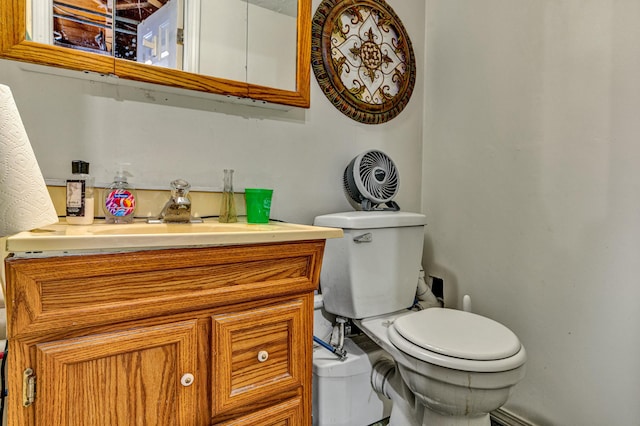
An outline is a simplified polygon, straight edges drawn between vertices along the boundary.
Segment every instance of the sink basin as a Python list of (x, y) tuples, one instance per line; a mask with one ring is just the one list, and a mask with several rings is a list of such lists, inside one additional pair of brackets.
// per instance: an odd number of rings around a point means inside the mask
[(81, 226), (69, 225), (63, 222), (34, 230), (20, 233), (7, 238), (7, 251), (17, 253), (37, 253), (47, 251), (117, 251), (135, 249), (183, 247), (264, 243), (335, 238), (344, 236), (340, 228), (329, 228), (280, 222), (271, 222), (267, 224), (221, 223), (214, 219), (207, 219), (203, 223), (149, 224), (145, 222), (138, 222), (131, 224), (106, 224), (102, 221), (96, 221), (93, 225)]

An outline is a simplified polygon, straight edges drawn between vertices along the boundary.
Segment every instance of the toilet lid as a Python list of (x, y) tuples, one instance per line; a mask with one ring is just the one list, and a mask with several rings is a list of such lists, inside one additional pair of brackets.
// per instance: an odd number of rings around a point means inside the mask
[(502, 324), (488, 318), (468, 312), (450, 309), (438, 308), (431, 308), (398, 318), (393, 325), (396, 331), (406, 340), (429, 351), (447, 356), (471, 360), (497, 360), (510, 357), (517, 353), (521, 347), (520, 341), (514, 333)]

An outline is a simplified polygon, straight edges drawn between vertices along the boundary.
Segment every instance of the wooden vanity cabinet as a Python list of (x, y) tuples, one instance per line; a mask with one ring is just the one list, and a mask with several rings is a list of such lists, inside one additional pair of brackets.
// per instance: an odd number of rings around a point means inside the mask
[(9, 426), (38, 425), (277, 425), (310, 425), (313, 310), (313, 292), (317, 286), (325, 240), (269, 244), (169, 249), (99, 254), (84, 254), (32, 258), (10, 257), (6, 259), (9, 354), (7, 379), (9, 391), (7, 409)]

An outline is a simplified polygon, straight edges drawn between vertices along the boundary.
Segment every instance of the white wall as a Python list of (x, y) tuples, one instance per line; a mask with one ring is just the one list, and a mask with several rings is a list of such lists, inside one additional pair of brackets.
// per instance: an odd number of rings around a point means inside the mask
[(444, 276), (449, 304), (456, 305), (463, 294), (471, 294), (476, 311), (505, 323), (519, 335), (529, 354), (527, 377), (517, 388), (507, 408), (541, 425), (640, 425), (640, 323), (638, 266), (640, 249), (640, 2), (607, 0), (427, 0), (427, 36), (423, 208), (429, 219), (425, 256), (431, 273)]
[[(401, 188), (397, 200), (405, 210), (420, 209), (423, 102), (423, 71), (419, 76), (413, 96), (405, 110), (389, 123), (373, 126), (357, 123), (336, 110), (320, 91), (313, 75), (310, 110), (296, 109), (286, 112), (240, 106), (140, 89), (24, 71), (17, 62), (0, 60), (0, 83), (10, 85), (45, 178), (64, 178), (70, 171), (71, 159), (83, 159), (91, 163), (91, 171), (99, 181), (111, 181), (116, 163), (126, 161), (132, 163), (133, 184), (137, 186), (167, 186), (176, 177), (186, 178), (193, 186), (222, 188), (223, 168), (235, 168), (234, 183), (237, 188), (258, 186), (275, 188), (271, 217), (303, 223), (311, 223), (315, 215), (351, 209), (342, 191), (342, 175), (344, 168), (353, 157), (368, 149), (381, 149), (393, 158), (401, 172)], [(418, 63), (424, 63), (424, 0), (404, 0), (390, 2), (404, 22), (413, 41)], [(321, 1), (317, 0), (312, 3), (314, 12)]]

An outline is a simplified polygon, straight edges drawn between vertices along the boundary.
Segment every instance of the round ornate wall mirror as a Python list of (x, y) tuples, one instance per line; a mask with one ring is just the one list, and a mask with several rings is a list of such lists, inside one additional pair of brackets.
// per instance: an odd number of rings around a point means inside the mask
[(312, 68), (322, 91), (338, 110), (354, 120), (369, 124), (383, 123), (396, 117), (404, 108), (410, 99), (415, 83), (416, 74), (414, 53), (410, 39), (402, 23), (391, 7), (383, 0), (359, 0), (347, 2), (336, 0), (323, 0), (315, 13), (312, 24)]

